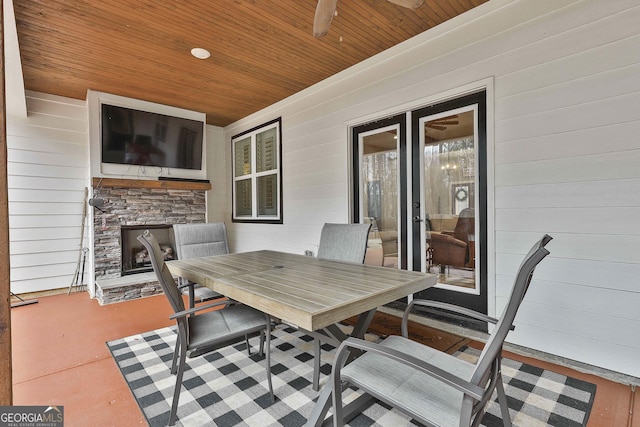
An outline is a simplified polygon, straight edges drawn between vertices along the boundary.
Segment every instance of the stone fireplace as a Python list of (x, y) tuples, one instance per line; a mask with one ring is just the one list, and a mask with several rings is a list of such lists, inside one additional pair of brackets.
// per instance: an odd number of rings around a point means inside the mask
[(211, 188), (210, 183), (194, 182), (139, 180), (93, 178), (92, 198), (103, 201), (100, 208), (94, 208), (93, 234), (94, 242), (93, 250), (95, 278), (95, 295), (101, 305), (162, 293), (150, 266), (149, 260), (144, 258), (141, 245), (137, 240), (137, 236), (149, 228), (166, 252), (175, 252), (172, 225), (179, 223), (194, 223), (206, 221), (206, 190)]

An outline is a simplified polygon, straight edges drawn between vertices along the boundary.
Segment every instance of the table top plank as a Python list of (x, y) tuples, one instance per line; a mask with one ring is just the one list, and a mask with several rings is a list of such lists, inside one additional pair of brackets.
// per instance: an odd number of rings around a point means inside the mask
[(436, 283), (436, 275), (432, 274), (333, 261), (300, 255), (269, 251), (250, 252), (166, 262), (172, 273), (208, 287), (222, 294), (305, 329), (316, 330), (327, 326), (432, 286)]
[[(292, 292), (302, 291), (306, 292), (310, 291), (314, 292), (318, 289), (323, 290), (327, 296), (331, 296), (331, 293), (338, 293), (334, 298), (339, 300), (348, 295), (353, 296), (359, 295), (363, 292), (369, 292), (380, 285), (370, 282), (369, 286), (361, 280), (359, 283), (353, 282), (350, 284), (348, 280), (328, 274), (327, 269), (321, 270), (312, 266), (305, 265), (304, 271), (289, 269), (279, 272), (271, 272), (267, 271), (261, 272), (265, 278), (272, 275), (274, 281), (278, 281), (273, 286), (291, 287)], [(300, 285), (304, 282), (304, 286)]]
[(241, 256), (238, 254), (233, 254), (193, 258), (185, 260), (180, 260), (168, 261), (167, 265), (172, 273), (180, 276), (195, 283), (204, 284), (207, 277), (223, 277), (267, 269), (278, 263), (284, 261), (278, 257), (268, 256), (271, 254), (246, 253)]
[(312, 280), (335, 288), (339, 288), (346, 292), (352, 291), (357, 292), (363, 291), (368, 292), (373, 288), (383, 289), (393, 285), (406, 281), (406, 277), (402, 278), (398, 277), (386, 277), (379, 272), (375, 272), (365, 269), (354, 272), (353, 265), (346, 266), (343, 270), (340, 264), (333, 264), (330, 269), (321, 266), (307, 265), (304, 271), (299, 272), (300, 280)]

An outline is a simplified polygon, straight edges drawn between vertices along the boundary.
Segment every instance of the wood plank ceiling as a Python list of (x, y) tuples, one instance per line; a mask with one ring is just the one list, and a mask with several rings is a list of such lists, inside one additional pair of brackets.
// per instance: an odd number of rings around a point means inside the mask
[[(428, 0), (417, 10), (406, 9), (385, 0), (340, 0), (329, 33), (322, 38), (313, 38), (312, 30), (316, 1), (312, 0), (92, 0), (14, 0), (19, 45), (26, 89), (84, 100), (88, 89), (175, 106), (206, 113), (208, 124), (224, 126), (272, 104), (476, 6), (488, 0)], [(195, 59), (189, 52), (196, 46), (211, 51), (211, 58), (204, 60)]]

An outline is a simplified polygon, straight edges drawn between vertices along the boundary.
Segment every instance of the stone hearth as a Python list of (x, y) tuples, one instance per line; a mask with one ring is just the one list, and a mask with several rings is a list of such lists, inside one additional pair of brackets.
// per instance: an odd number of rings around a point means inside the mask
[(97, 281), (96, 292), (95, 296), (101, 305), (109, 304), (119, 302), (155, 295), (162, 293), (162, 289), (155, 277), (155, 273), (151, 272), (149, 273), (141, 273), (113, 279), (102, 279)]
[(93, 225), (94, 246), (93, 250), (96, 288), (95, 295), (101, 305), (162, 293), (153, 273), (145, 273), (122, 275), (121, 226), (170, 225), (178, 223), (197, 223), (206, 221), (206, 190), (210, 188), (210, 184), (186, 182), (173, 182), (93, 178), (93, 198), (104, 200), (101, 210), (95, 209)]

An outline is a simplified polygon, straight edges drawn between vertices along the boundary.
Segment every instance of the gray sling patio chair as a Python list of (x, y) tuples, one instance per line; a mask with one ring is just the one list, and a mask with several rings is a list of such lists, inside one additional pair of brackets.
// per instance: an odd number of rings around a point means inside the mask
[[(371, 223), (359, 224), (342, 224), (326, 223), (322, 227), (317, 256), (319, 258), (363, 264), (366, 253), (369, 232), (371, 227)], [(317, 391), (319, 387), (321, 340), (316, 338), (314, 341), (314, 362), (313, 389)], [(331, 336), (327, 335), (327, 340), (337, 345), (342, 340), (336, 340), (335, 334), (343, 335), (336, 326)]]
[(363, 263), (365, 258), (366, 253), (368, 236), (371, 224), (343, 224), (325, 223), (322, 228), (317, 255), (318, 258), (357, 263)]
[[(402, 336), (391, 336), (376, 344), (351, 338), (342, 343), (336, 353), (332, 374), (334, 426), (343, 426), (344, 419), (357, 415), (372, 396), (407, 414), (413, 419), (427, 426), (477, 426), (484, 416), (486, 405), (496, 389), (504, 426), (512, 426), (501, 374), (501, 355), (504, 341), (509, 331), (514, 328), (513, 321), (530, 283), (535, 267), (550, 253), (544, 247), (552, 238), (545, 234), (531, 249), (522, 262), (518, 270), (510, 297), (500, 319), (496, 319), (477, 312), (449, 304), (432, 301), (416, 300), (409, 304), (402, 319)], [(414, 306), (429, 307), (444, 310), (495, 325), (476, 363), (471, 363), (408, 339), (408, 315)], [(342, 407), (342, 389), (349, 385), (354, 386), (364, 392), (351, 409)], [(365, 352), (359, 357), (345, 366), (346, 358), (352, 350)]]
[[(219, 222), (217, 223), (206, 223), (174, 224), (173, 226), (177, 255), (180, 260), (204, 256), (210, 256), (228, 254), (229, 250), (225, 223)], [(196, 302), (203, 302), (209, 300), (223, 297), (222, 295), (205, 287), (180, 278), (180, 287), (184, 294), (188, 294), (189, 300), (189, 307), (193, 308)]]
[[(180, 260), (206, 256), (214, 256), (228, 254), (229, 250), (226, 229), (224, 222), (217, 222), (215, 223), (204, 223), (174, 224), (173, 227), (176, 246), (176, 254)], [(215, 299), (223, 298), (225, 296), (206, 287), (181, 278), (179, 278), (179, 287), (182, 293), (188, 295), (189, 303), (189, 308), (194, 308), (197, 300), (197, 302), (203, 302)], [(248, 336), (246, 340), (248, 354), (251, 354), (251, 348), (248, 341)]]
[[(274, 401), (274, 397), (271, 377), (270, 352), (271, 321), (270, 316), (248, 306), (231, 301), (220, 301), (185, 310), (183, 298), (171, 273), (165, 263), (163, 254), (154, 236), (148, 230), (137, 238), (149, 252), (154, 272), (174, 312), (170, 319), (176, 319), (178, 335), (172, 362), (171, 371), (176, 377), (173, 398), (168, 424), (173, 426), (177, 418), (177, 409), (185, 366), (186, 358), (203, 354), (200, 350), (204, 349), (208, 352), (242, 341), (249, 334), (260, 334), (260, 354), (263, 354), (264, 341), (266, 335), (266, 373), (271, 400)], [(213, 308), (223, 308), (216, 310), (202, 312)]]

